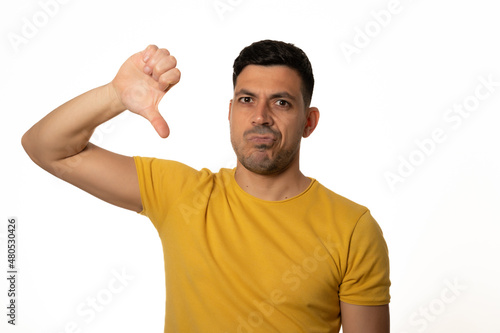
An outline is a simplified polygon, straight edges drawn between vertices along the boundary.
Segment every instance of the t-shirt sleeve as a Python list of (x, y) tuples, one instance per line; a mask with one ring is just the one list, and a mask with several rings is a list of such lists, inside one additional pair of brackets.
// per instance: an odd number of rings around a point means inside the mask
[(143, 209), (140, 213), (150, 218), (157, 230), (161, 229), (166, 219), (165, 218), (171, 209), (185, 193), (192, 192), (195, 187), (206, 172), (199, 171), (181, 163), (174, 161), (152, 158), (134, 156)]
[(346, 271), (339, 289), (339, 297), (341, 301), (352, 304), (359, 305), (381, 305), (388, 304), (390, 300), (389, 288), (390, 286), (388, 249), (381, 229), (368, 210), (359, 219), (352, 233), (348, 254)]

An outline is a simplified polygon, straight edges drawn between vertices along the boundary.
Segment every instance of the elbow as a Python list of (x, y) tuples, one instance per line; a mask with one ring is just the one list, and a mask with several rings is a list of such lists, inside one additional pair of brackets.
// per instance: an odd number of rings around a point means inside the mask
[(21, 144), (23, 148), (28, 155), (30, 155), (30, 138), (29, 131), (30, 133), (29, 129), (22, 137), (21, 140)]
[(35, 146), (34, 141), (35, 143), (34, 137), (33, 139), (32, 129), (30, 129), (22, 136), (21, 140), (21, 144), (23, 148), (30, 158), (38, 165), (40, 165), (40, 162), (37, 157), (35, 153), (36, 150), (34, 146)]

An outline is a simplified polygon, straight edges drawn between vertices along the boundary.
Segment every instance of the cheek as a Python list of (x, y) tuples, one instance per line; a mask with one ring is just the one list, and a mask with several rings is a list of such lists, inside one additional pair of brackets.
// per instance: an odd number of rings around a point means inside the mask
[(242, 137), (242, 134), (239, 126), (235, 125), (235, 124), (230, 122), (230, 139), (232, 143), (237, 143), (239, 144), (242, 140), (241, 135)]
[(285, 141), (289, 141), (287, 142), (290, 143), (298, 141), (302, 136), (304, 129), (305, 124), (298, 124), (300, 125), (294, 124), (290, 124), (285, 133), (282, 133)]
[(233, 133), (237, 133), (238, 131), (238, 127), (234, 122), (230, 122), (230, 132), (233, 136)]

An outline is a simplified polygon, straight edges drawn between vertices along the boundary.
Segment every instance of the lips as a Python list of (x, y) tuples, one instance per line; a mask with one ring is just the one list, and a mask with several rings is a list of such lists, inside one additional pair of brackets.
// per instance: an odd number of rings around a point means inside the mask
[(272, 136), (266, 135), (250, 135), (247, 140), (256, 144), (270, 144), (275, 143), (273, 142), (277, 140)]

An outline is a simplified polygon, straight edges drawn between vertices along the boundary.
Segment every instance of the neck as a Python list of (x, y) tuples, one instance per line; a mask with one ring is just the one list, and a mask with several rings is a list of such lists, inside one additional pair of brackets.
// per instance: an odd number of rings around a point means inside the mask
[(238, 161), (235, 174), (235, 179), (239, 186), (246, 192), (253, 196), (263, 200), (272, 201), (276, 201), (285, 200), (300, 194), (310, 185), (311, 180), (302, 174), (298, 167), (298, 163), (294, 163), (285, 170), (279, 173), (270, 175), (261, 175), (248, 170), (242, 165)]

